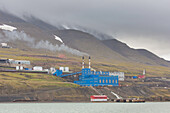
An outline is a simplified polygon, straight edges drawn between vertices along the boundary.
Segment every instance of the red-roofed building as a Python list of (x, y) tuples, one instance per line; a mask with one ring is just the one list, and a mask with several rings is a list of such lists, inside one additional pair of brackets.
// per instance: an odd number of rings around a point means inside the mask
[(139, 80), (140, 79), (145, 78), (145, 75), (138, 75)]

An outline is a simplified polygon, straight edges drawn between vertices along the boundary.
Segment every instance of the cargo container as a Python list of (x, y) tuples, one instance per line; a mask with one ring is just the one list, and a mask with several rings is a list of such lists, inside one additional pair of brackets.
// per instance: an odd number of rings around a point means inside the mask
[(145, 78), (145, 75), (138, 75), (138, 78)]
[(134, 79), (135, 79), (139, 78), (136, 76), (131, 77)]
[(25, 70), (30, 71), (33, 69), (31, 68), (25, 68)]

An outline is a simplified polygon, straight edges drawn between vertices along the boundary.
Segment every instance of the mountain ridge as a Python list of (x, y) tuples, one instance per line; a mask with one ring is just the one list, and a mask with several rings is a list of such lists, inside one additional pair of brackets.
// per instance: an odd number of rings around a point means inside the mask
[[(101, 40), (92, 34), (76, 29), (59, 29), (56, 27), (34, 17), (27, 19), (27, 21), (22, 19), (18, 17), (2, 11), (0, 11), (0, 24), (6, 24), (14, 26), (18, 28), (18, 32), (22, 31), (27, 35), (35, 39), (35, 43), (42, 41), (47, 42), (49, 43), (51, 47), (55, 47), (56, 43), (58, 46), (63, 45), (60, 41), (55, 40), (54, 34), (55, 35), (61, 38), (66, 46), (74, 49), (88, 54), (96, 58), (97, 59), (101, 59), (105, 61), (111, 62), (115, 62), (117, 61), (121, 62), (138, 63), (150, 65), (158, 65), (168, 67), (170, 67), (170, 62), (163, 59), (149, 51), (144, 49), (135, 49), (131, 48), (125, 43), (119, 41), (119, 40), (112, 38), (114, 39), (109, 39)], [(12, 43), (18, 48), (22, 48), (19, 43), (16, 42), (18, 41), (12, 41), (14, 42), (6, 41)], [(0, 32), (2, 36), (0, 38), (4, 38), (4, 31), (0, 29)]]

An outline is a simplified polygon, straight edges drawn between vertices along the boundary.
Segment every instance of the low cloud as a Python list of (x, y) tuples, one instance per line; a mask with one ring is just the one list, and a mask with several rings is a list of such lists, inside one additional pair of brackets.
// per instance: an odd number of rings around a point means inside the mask
[[(153, 52), (155, 52), (155, 47), (157, 51), (161, 51), (167, 48), (163, 48), (159, 45), (168, 45), (169, 41), (170, 31), (169, 33), (170, 25), (170, 6), (169, 8), (170, 0), (91, 0), (90, 2), (86, 0), (27, 0), (0, 0), (0, 9), (4, 10), (4, 9), (20, 17), (23, 17), (23, 15), (32, 15), (51, 24), (55, 26), (60, 25), (70, 25), (68, 24), (83, 26), (86, 28), (94, 29), (110, 35), (117, 39), (119, 39), (133, 47), (137, 47), (138, 46), (149, 49)], [(147, 38), (155, 41), (155, 44), (151, 47), (145, 43)], [(134, 41), (141, 37), (145, 37), (139, 41)], [(160, 52), (156, 52), (160, 56), (163, 54)], [(100, 39), (104, 39), (100, 36), (96, 36)], [(167, 50), (166, 53), (169, 54), (170, 50)], [(94, 32), (91, 34), (96, 35), (96, 33)], [(156, 45), (158, 41), (160, 44)], [(166, 43), (161, 42), (162, 40)], [(170, 45), (167, 47), (170, 48)], [(170, 60), (170, 55), (169, 58)]]

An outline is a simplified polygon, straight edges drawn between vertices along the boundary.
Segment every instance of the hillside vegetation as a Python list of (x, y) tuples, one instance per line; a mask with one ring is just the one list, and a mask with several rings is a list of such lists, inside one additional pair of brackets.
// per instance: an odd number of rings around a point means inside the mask
[[(62, 58), (58, 57), (58, 53), (59, 55), (60, 53), (47, 51), (45, 50), (29, 50), (11, 49), (6, 49), (0, 48), (0, 57), (2, 58), (6, 58), (18, 60), (29, 60), (33, 66), (38, 65), (38, 66), (42, 66), (45, 68), (55, 67), (58, 68), (61, 66), (66, 66), (70, 67), (71, 71), (80, 71), (81, 69), (81, 61), (82, 63), (81, 57), (67, 55), (66, 53), (61, 53), (63, 54), (65, 55), (65, 58)], [(104, 71), (120, 71), (125, 72), (125, 75), (131, 76), (135, 76), (143, 73), (143, 69), (146, 69), (147, 76), (157, 76), (166, 77), (170, 76), (170, 67), (158, 66), (152, 66), (136, 63), (131, 62), (127, 63), (125, 62), (111, 61), (114, 63), (109, 63), (96, 59), (92, 57), (92, 68), (93, 68), (99, 71), (101, 70)], [(88, 67), (88, 57), (85, 57), (85, 67)]]
[(0, 72), (0, 91), (1, 89), (0, 96), (0, 102), (11, 102), (15, 100), (27, 100), (46, 101), (66, 101), (89, 101), (90, 95), (96, 94), (95, 93), (95, 92), (89, 88), (84, 87), (84, 88), (72, 83), (67, 82), (63, 79), (55, 76), (44, 74), (23, 73), (16, 73), (4, 72)]

